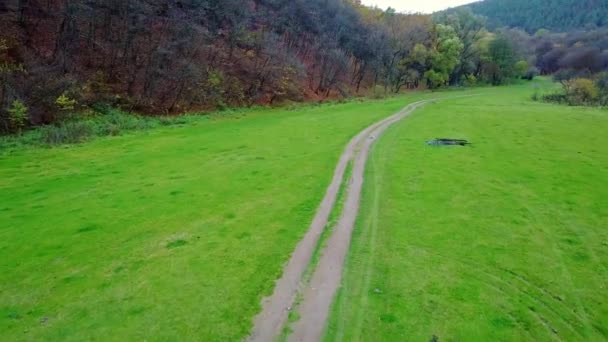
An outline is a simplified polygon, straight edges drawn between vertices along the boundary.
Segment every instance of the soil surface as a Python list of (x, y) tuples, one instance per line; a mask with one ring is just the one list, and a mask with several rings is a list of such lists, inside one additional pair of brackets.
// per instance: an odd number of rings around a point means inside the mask
[[(301, 318), (293, 325), (293, 332), (288, 339), (294, 341), (317, 341), (321, 340), (333, 298), (340, 284), (345, 257), (349, 247), (352, 232), (358, 212), (365, 167), (370, 148), (388, 127), (404, 118), (421, 106), (433, 100), (427, 100), (410, 104), (399, 112), (365, 129), (350, 141), (340, 158), (331, 183), (304, 238), (300, 241), (284, 269), (282, 277), (276, 282), (273, 294), (262, 301), (262, 310), (254, 320), (254, 327), (248, 341), (274, 341), (280, 336), (298, 293), (303, 293), (302, 302), (297, 306)], [(349, 181), (345, 202), (341, 217), (327, 243), (309, 284), (302, 284), (302, 277), (308, 265), (331, 212), (335, 205), (338, 194), (347, 166), (352, 159), (353, 163), (352, 177)]]

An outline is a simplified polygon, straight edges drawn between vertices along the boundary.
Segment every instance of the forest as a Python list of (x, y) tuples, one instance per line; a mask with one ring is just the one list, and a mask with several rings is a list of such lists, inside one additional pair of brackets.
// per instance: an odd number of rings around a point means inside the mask
[(518, 28), (494, 28), (493, 20), (477, 14), (479, 7), (462, 8), (434, 15), (406, 14), (364, 6), (357, 0), (188, 0), (172, 1), (114, 0), (92, 1), (55, 0), (10, 0), (0, 3), (0, 132), (17, 133), (30, 127), (74, 120), (81, 116), (103, 115), (110, 108), (150, 115), (205, 111), (234, 107), (332, 99), (371, 94), (397, 93), (405, 89), (438, 88), (450, 85), (502, 84), (516, 78), (532, 78), (537, 74), (552, 74), (564, 69), (572, 77), (597, 73), (608, 68), (608, 28), (555, 34), (546, 29), (532, 34)]
[(487, 17), (489, 28), (496, 29), (504, 26), (521, 28), (531, 33), (544, 29), (559, 32), (565, 32), (578, 29), (594, 29), (608, 26), (608, 1), (602, 0), (486, 0), (465, 5), (475, 13)]

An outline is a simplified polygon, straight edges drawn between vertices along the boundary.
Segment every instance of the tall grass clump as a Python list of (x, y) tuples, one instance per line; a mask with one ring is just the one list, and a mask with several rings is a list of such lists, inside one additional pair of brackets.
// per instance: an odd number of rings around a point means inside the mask
[(95, 110), (72, 115), (51, 125), (43, 126), (27, 131), (20, 135), (12, 135), (0, 137), (0, 149), (5, 149), (20, 146), (34, 145), (51, 147), (68, 144), (78, 144), (97, 137), (112, 136), (117, 136), (128, 132), (145, 130), (161, 126), (168, 126), (184, 124), (192, 121), (184, 116), (176, 117), (148, 117), (125, 112), (107, 107), (101, 106)]

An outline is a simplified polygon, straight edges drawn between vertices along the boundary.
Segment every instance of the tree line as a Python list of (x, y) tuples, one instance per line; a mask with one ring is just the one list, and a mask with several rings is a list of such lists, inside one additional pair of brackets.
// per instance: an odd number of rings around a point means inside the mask
[[(438, 15), (405, 14), (363, 6), (356, 0), (83, 0), (10, 0), (0, 3), (0, 132), (17, 132), (25, 127), (73, 120), (80, 115), (103, 115), (110, 107), (141, 113), (157, 114), (216, 109), (226, 107), (346, 97), (373, 92), (398, 92), (405, 89), (436, 88), (450, 85), (501, 84), (513, 78), (532, 78), (537, 73), (551, 73), (572, 67), (577, 70), (606, 68), (606, 37), (603, 32), (583, 32), (565, 36), (546, 32), (534, 35), (515, 29), (488, 30), (485, 18), (465, 9)], [(589, 55), (598, 63), (588, 66)]]

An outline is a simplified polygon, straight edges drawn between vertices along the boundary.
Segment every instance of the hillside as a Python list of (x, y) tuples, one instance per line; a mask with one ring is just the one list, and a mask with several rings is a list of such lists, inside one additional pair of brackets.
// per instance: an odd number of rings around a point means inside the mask
[[(449, 85), (487, 83), (498, 85), (509, 79), (535, 74), (535, 40), (514, 38), (510, 45), (488, 33), (481, 16), (459, 13), (434, 22), (430, 15), (405, 14), (363, 6), (358, 0), (188, 0), (173, 1), (147, 0), (115, 1), (10, 0), (0, 2), (0, 134), (14, 134), (40, 125), (61, 124), (71, 120), (105, 116), (113, 110), (150, 115), (204, 112), (229, 108), (342, 98), (369, 94), (375, 96), (417, 88), (439, 88)], [(530, 31), (543, 27), (551, 29), (578, 27), (592, 18), (596, 25), (604, 25), (608, 4), (590, 0), (574, 3), (563, 0), (558, 10), (542, 8), (539, 1), (509, 3), (493, 0), (471, 6), (478, 12), (491, 18), (491, 25), (498, 26), (499, 15), (510, 14), (509, 25), (526, 27)], [(606, 68), (604, 34), (598, 30), (593, 56), (594, 72)], [(560, 37), (548, 37), (548, 47), (540, 49), (543, 54), (561, 44)], [(548, 67), (537, 65), (543, 72), (550, 73), (566, 66)], [(481, 42), (496, 41), (506, 49)], [(530, 44), (521, 50), (523, 40)]]
[(30, 119), (34, 123), (55, 121), (56, 100), (62, 93), (86, 107), (105, 105), (152, 113), (172, 112), (227, 106), (240, 106), (306, 97), (324, 96), (337, 89), (349, 60), (357, 57), (354, 50), (365, 31), (353, 6), (338, 0), (324, 1), (247, 0), (161, 1), (93, 1), (41, 0), (23, 1), (10, 0), (0, 3), (0, 64), (4, 65), (3, 85), (0, 89), (0, 107), (4, 108), (15, 99), (22, 99), (30, 109)]
[(540, 29), (547, 29), (552, 31), (563, 32), (575, 29), (592, 28), (608, 26), (608, 1), (604, 0), (487, 0), (451, 9), (454, 10), (465, 7), (471, 8), (475, 14), (487, 16), (489, 28), (496, 28), (504, 26), (521, 28), (533, 33)]

